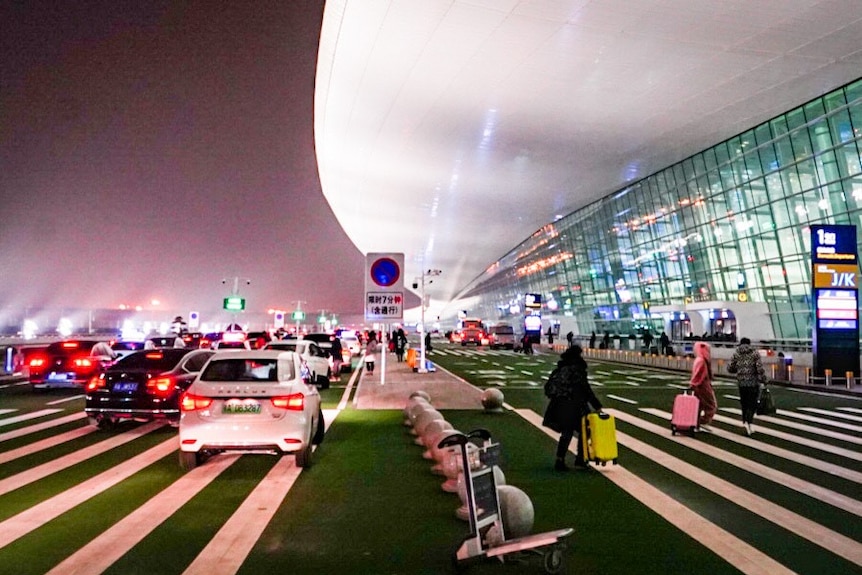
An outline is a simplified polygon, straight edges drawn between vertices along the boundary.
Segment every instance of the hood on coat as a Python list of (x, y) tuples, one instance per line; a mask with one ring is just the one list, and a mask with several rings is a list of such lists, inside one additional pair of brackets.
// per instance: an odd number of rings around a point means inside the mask
[(708, 362), (711, 360), (711, 349), (708, 343), (701, 341), (697, 341), (694, 345), (693, 351), (695, 358), (699, 357), (703, 359)]

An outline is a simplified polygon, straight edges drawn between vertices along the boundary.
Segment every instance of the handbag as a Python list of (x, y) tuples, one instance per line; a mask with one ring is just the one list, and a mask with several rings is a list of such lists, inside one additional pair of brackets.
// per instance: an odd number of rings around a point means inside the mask
[(771, 415), (776, 413), (777, 409), (774, 403), (771, 393), (767, 387), (763, 387), (759, 396), (756, 411), (757, 414), (762, 415)]

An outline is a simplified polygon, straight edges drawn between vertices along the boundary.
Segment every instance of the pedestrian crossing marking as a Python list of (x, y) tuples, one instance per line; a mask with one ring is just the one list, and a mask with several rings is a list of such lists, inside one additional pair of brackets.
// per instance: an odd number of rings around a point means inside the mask
[[(862, 472), (854, 471), (842, 465), (836, 465), (823, 460), (823, 458), (806, 456), (796, 451), (781, 448), (754, 438), (723, 430), (716, 426), (714, 422), (732, 423), (724, 420), (728, 419), (718, 415), (712, 425), (711, 435), (786, 459), (830, 474), (853, 482), (862, 484)], [(640, 411), (659, 417), (669, 422), (671, 418), (671, 413), (666, 411), (652, 408), (641, 408)], [(741, 422), (732, 421), (738, 427), (742, 427)], [(758, 433), (765, 430), (762, 426), (758, 428)]]

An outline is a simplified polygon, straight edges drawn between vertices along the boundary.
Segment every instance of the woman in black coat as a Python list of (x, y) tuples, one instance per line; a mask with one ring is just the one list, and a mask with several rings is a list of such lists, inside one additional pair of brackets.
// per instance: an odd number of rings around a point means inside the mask
[[(579, 431), (582, 418), (592, 410), (601, 411), (603, 407), (589, 384), (587, 376), (587, 365), (582, 356), (582, 348), (576, 344), (562, 353), (556, 369), (552, 373), (545, 386), (545, 394), (550, 400), (542, 424), (560, 433), (556, 454), (555, 469), (561, 472), (569, 469), (565, 462), (565, 456), (574, 434)], [(579, 440), (575, 462), (576, 467), (587, 468), (583, 453), (583, 442)]]

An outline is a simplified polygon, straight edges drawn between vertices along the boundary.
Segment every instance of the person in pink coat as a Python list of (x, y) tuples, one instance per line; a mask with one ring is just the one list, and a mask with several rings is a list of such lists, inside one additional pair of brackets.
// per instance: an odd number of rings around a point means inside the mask
[(710, 431), (709, 425), (712, 421), (717, 410), (717, 402), (712, 383), (713, 376), (711, 366), (711, 349), (708, 343), (698, 340), (694, 345), (694, 350), (695, 359), (693, 364), (690, 385), (700, 402), (701, 412), (699, 422), (701, 430)]

